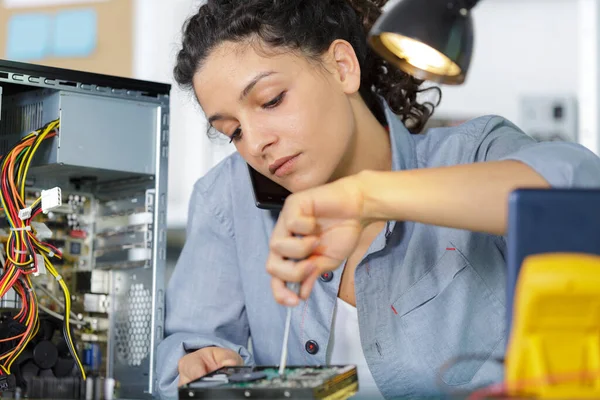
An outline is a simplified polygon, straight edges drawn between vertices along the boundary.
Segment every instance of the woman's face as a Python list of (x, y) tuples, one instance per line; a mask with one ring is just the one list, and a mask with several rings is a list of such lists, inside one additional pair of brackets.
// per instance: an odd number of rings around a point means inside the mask
[(361, 80), (348, 75), (343, 64), (339, 64), (340, 54), (332, 50), (322, 56), (324, 64), (320, 65), (294, 52), (256, 51), (255, 46), (226, 42), (213, 50), (194, 77), (193, 85), (195, 93), (211, 125), (231, 139), (240, 154), (254, 169), (293, 192), (323, 184), (340, 174), (346, 163), (346, 154), (354, 137), (355, 123), (349, 95), (357, 91)]

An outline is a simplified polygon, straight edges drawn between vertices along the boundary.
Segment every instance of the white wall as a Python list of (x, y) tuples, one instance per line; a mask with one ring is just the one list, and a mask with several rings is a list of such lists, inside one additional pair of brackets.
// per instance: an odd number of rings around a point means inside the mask
[(470, 71), (465, 85), (453, 87), (444, 85), (442, 102), (436, 114), (440, 116), (452, 116), (469, 117), (487, 114), (498, 114), (518, 123), (518, 99), (523, 94), (576, 94), (578, 90), (578, 55), (579, 41), (577, 0), (482, 0), (473, 11), (475, 27), (475, 47)]
[[(525, 94), (546, 94), (577, 95), (582, 84), (578, 78), (579, 69), (581, 33), (578, 24), (580, 17), (578, 3), (586, 0), (482, 0), (474, 10), (476, 37), (474, 56), (466, 84), (458, 87), (443, 86), (443, 102), (435, 115), (443, 117), (470, 117), (493, 113), (501, 115), (518, 123), (518, 99)], [(187, 206), (193, 183), (213, 165), (232, 150), (230, 146), (216, 145), (205, 137), (206, 123), (192, 96), (173, 87), (172, 102), (169, 201), (169, 223), (172, 228), (182, 227), (187, 217)], [(136, 48), (136, 77), (172, 83), (171, 74), (181, 26), (184, 20), (201, 1), (195, 0), (136, 0), (138, 5)]]
[(187, 209), (194, 182), (215, 164), (233, 150), (232, 146), (209, 140), (206, 134), (207, 124), (202, 112), (191, 92), (181, 90), (173, 80), (172, 73), (176, 55), (179, 48), (181, 27), (186, 18), (196, 10), (200, 2), (196, 0), (136, 0), (135, 57), (134, 71), (136, 78), (172, 83), (169, 169), (168, 224), (171, 228), (183, 227), (187, 219)]
[(579, 107), (578, 112), (579, 134), (579, 142), (591, 149), (600, 155), (600, 115), (599, 111), (600, 99), (600, 71), (599, 67), (600, 45), (600, 5), (598, 0), (579, 0), (579, 75), (579, 88), (578, 95)]

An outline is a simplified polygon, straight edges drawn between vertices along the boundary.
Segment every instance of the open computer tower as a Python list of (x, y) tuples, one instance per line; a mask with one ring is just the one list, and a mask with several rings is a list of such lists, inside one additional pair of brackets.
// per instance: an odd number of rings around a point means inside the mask
[[(106, 381), (115, 381), (116, 398), (149, 398), (155, 393), (155, 348), (163, 336), (168, 143), (169, 139), (169, 85), (0, 60), (0, 155), (5, 155), (20, 140), (53, 121), (58, 127), (52, 137), (43, 141), (33, 156), (24, 184), (24, 196), (27, 204), (32, 205), (49, 189), (60, 188), (61, 204), (36, 217), (36, 234), (62, 252), (62, 258), (53, 264), (70, 291), (70, 313), (66, 312), (67, 299), (62, 299), (57, 277), (39, 272), (31, 279), (39, 307), (40, 325), (29, 346), (23, 349), (12, 365), (11, 372), (19, 375), (16, 383), (25, 388), (23, 394), (34, 398), (103, 398)], [(0, 301), (0, 336), (9, 335), (16, 314), (23, 305), (17, 291), (10, 289)], [(71, 334), (88, 378), (83, 382), (72, 357), (65, 349), (65, 339), (58, 334), (67, 313), (70, 317)], [(12, 230), (4, 216), (0, 216), (0, 245), (4, 248)], [(11, 391), (5, 391), (1, 397), (11, 397)]]

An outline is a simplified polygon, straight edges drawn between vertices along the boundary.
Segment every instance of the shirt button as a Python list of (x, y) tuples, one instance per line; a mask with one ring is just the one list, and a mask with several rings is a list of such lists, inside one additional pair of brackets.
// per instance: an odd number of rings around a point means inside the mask
[(327, 273), (323, 273), (320, 277), (320, 280), (324, 282), (329, 282), (333, 279), (334, 275), (333, 272), (325, 272)]
[(306, 342), (305, 347), (306, 351), (310, 354), (313, 355), (317, 354), (319, 350), (319, 346), (317, 342), (313, 340), (310, 340)]

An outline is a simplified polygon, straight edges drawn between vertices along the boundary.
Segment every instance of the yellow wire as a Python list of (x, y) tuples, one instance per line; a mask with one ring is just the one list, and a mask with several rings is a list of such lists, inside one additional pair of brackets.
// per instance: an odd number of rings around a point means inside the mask
[[(35, 321), (31, 321), (31, 318), (34, 317), (36, 321), (38, 318), (37, 297), (36, 293), (32, 289), (32, 294), (34, 298), (34, 304), (37, 306), (31, 308), (35, 308), (33, 315), (30, 311), (29, 316), (26, 324), (28, 325)], [(31, 279), (29, 275), (26, 275), (25, 278), (27, 281), (30, 288), (33, 288), (33, 283), (32, 285)]]
[[(6, 278), (4, 279), (4, 283), (0, 287), (0, 296), (2, 296), (2, 298), (5, 294), (5, 287), (10, 279)], [(9, 277), (11, 275), (8, 275), (9, 271), (5, 271), (4, 277)], [(12, 272), (12, 269), (11, 270)]]
[[(25, 205), (26, 200), (24, 194), (27, 173), (33, 157), (41, 143), (49, 133), (53, 131), (59, 124), (59, 120), (52, 121), (41, 133), (41, 129), (31, 133), (25, 136), (21, 141), (27, 141), (37, 136), (33, 146), (29, 145), (25, 147), (25, 152), (23, 160), (17, 171), (17, 179), (16, 183), (17, 187), (21, 186), (21, 198), (15, 199)], [(0, 294), (4, 295), (8, 288), (8, 284), (14, 276), (16, 266), (25, 266), (33, 261), (31, 254), (28, 261), (22, 262), (18, 262), (12, 259), (9, 244), (14, 237), (14, 245), (12, 246), (15, 251), (21, 251), (25, 250), (25, 231), (36, 243), (40, 244), (35, 237), (25, 230), (18, 233), (11, 229), (6, 247), (7, 258), (13, 265), (5, 273), (6, 278), (0, 289)], [(33, 290), (32, 293), (33, 300), (26, 319), (26, 326), (30, 326), (34, 324), (32, 331), (34, 336), (36, 335), (40, 327), (39, 314), (37, 304), (37, 295)], [(8, 369), (1, 365), (2, 370), (8, 373), (12, 364), (25, 348), (27, 344), (25, 341), (17, 353), (14, 351), (6, 355), (11, 358), (8, 364)], [(5, 212), (7, 218), (11, 227), (18, 228), (26, 227), (22, 220), (17, 226), (11, 217), (10, 213)], [(7, 167), (12, 157), (12, 151), (3, 158), (1, 165), (3, 169)], [(8, 209), (3, 195), (0, 192), (0, 198), (4, 211)], [(31, 288), (32, 286), (30, 276), (26, 274), (25, 278)], [(34, 207), (42, 200), (38, 197), (30, 207)], [(45, 251), (50, 252), (46, 246), (39, 245)]]
[(7, 241), (6, 250), (6, 258), (12, 263), (17, 266), (25, 266), (31, 263), (33, 260), (31, 256), (29, 256), (29, 259), (24, 262), (18, 262), (11, 257), (10, 254), (10, 245), (9, 247), (10, 239), (14, 233), (15, 235), (15, 246), (14, 244), (15, 251), (24, 251), (21, 245), (22, 241), (21, 243), (20, 237), (17, 233), (16, 235), (14, 230), (9, 235), (9, 241)]
[[(32, 149), (31, 145), (26, 148), (23, 160), (23, 162), (21, 163), (17, 172), (17, 187), (21, 187), (20, 193), (22, 198), (24, 199), (24, 194), (25, 178), (27, 174), (27, 167), (31, 161), (37, 147), (34, 149)], [(47, 134), (55, 128), (53, 127), (57, 124), (57, 120), (50, 122), (44, 131), (40, 129), (32, 133), (30, 136), (38, 136), (33, 142), (39, 145), (44, 139)]]
[[(68, 288), (64, 282), (62, 278), (57, 280), (65, 295), (65, 323), (68, 339), (74, 354), (73, 355), (80, 370), (82, 375), (83, 380), (86, 380), (86, 376), (85, 371), (77, 353), (75, 346), (74, 346), (70, 332), (70, 321), (71, 303), (70, 294)], [(45, 255), (43, 255), (45, 262), (47, 270), (56, 278), (58, 278), (59, 274), (53, 266)]]
[[(2, 163), (2, 169), (3, 171), (7, 164), (8, 165), (13, 150), (12, 150), (3, 158)], [(10, 213), (6, 212), (6, 216), (10, 223), (10, 226), (15, 226), (14, 222), (11, 217)], [(35, 135), (37, 135), (37, 131), (26, 136), (22, 141), (26, 141), (27, 140), (31, 137)], [(7, 208), (4, 200), (4, 196), (0, 196), (1, 201), (2, 200), (3, 207), (4, 211), (9, 209)]]
[(2, 296), (3, 297), (4, 296), (6, 291), (8, 291), (9, 288), (7, 286), (8, 282), (12, 280), (12, 277), (14, 273), (14, 266), (11, 266), (10, 269), (10, 275), (6, 275), (8, 274), (8, 271), (5, 271), (5, 276), (11, 277), (9, 278), (11, 279), (6, 279), (2, 285), (2, 286), (0, 289), (0, 293)]
[[(35, 307), (31, 307), (29, 311), (29, 315), (28, 320), (32, 319), (31, 318), (32, 314), (34, 314), (36, 318), (35, 321), (36, 324), (32, 330), (30, 337), (35, 337), (39, 329), (39, 319), (37, 318), (38, 314), (37, 303), (37, 299), (36, 295), (34, 291), (31, 291), (34, 298), (33, 305), (34, 303)], [(12, 363), (16, 360), (26, 347), (28, 343), (26, 340), (15, 355), (15, 351), (14, 351), (0, 358), (1, 359), (7, 358), (11, 361), (8, 362), (7, 369), (9, 372), (11, 369)], [(28, 276), (26, 277), (31, 288), (31, 282)], [(27, 322), (26, 325), (30, 325)]]
[[(35, 320), (36, 326), (32, 330), (31, 338), (35, 337), (39, 329), (39, 321), (38, 316), (37, 297), (34, 291), (31, 292), (34, 297), (34, 301), (35, 307), (31, 307), (29, 313), (30, 315), (28, 319), (30, 321), (31, 317), (32, 312), (35, 316)], [(13, 363), (20, 355), (25, 349), (27, 347), (28, 341), (27, 340), (21, 347), (14, 357), (11, 358), (6, 368), (10, 371)], [(27, 278), (31, 288), (31, 282), (27, 276)]]
[[(20, 201), (25, 205), (25, 191), (26, 177), (34, 155), (45, 138), (50, 133), (60, 126), (59, 120), (54, 120), (42, 131), (38, 130), (26, 136), (23, 140), (26, 141), (37, 135), (32, 145), (26, 146), (23, 161), (18, 168), (16, 185), (18, 191), (20, 185)], [(45, 254), (41, 253), (43, 257), (46, 268), (57, 280), (65, 296), (65, 322), (67, 337), (77, 364), (85, 381), (86, 377), (85, 371), (78, 355), (70, 333), (70, 321), (71, 303), (70, 294), (67, 286), (62, 278), (59, 279), (59, 274)], [(18, 262), (10, 257), (10, 248), (9, 244), (14, 234), (14, 248), (17, 252), (25, 250), (25, 239), (22, 231), (17, 234), (11, 229), (6, 247), (7, 258), (13, 265), (10, 271), (14, 273), (15, 266), (25, 266), (33, 261), (32, 255), (29, 256), (29, 260), (25, 262)], [(31, 295), (35, 298), (33, 302), (34, 307), (31, 307), (26, 322), (27, 327), (34, 322), (33, 335), (35, 336), (39, 330), (40, 324), (37, 303), (37, 296), (33, 290)], [(8, 364), (8, 371), (4, 366), (0, 366), (7, 374), (12, 364), (26, 347), (25, 343), (15, 355), (15, 351), (6, 355), (11, 358)], [(27, 231), (27, 235), (36, 245), (40, 249), (44, 252), (49, 254), (52, 250), (42, 244), (34, 235)], [(2, 161), (2, 168), (5, 168), (11, 156), (9, 152)], [(9, 213), (5, 213), (11, 227), (17, 227)], [(0, 198), (4, 211), (8, 209), (4, 197), (0, 194)], [(7, 283), (11, 280), (7, 279), (0, 289), (0, 293), (4, 293), (7, 288)], [(34, 207), (42, 200), (39, 197), (30, 207)], [(26, 275), (27, 281), (31, 287), (30, 275)], [(22, 221), (18, 227), (24, 227)], [(59, 254), (55, 255), (60, 258)]]
[(33, 156), (36, 152), (38, 148), (43, 141), (47, 135), (60, 125), (59, 120), (55, 120), (49, 124), (47, 128), (41, 133), (38, 139), (35, 143), (33, 149), (31, 149), (31, 156), (26, 160), (26, 164), (24, 172), (21, 176), (24, 178), (21, 180), (21, 197), (24, 198), (25, 180), (24, 179), (27, 175)]
[[(15, 225), (13, 221), (9, 212), (5, 212), (5, 215), (6, 217), (9, 221), (9, 225), (11, 226), (15, 226)], [(4, 197), (0, 191), (0, 199), (2, 203), (3, 207), (3, 208), (5, 211), (9, 209), (8, 208), (5, 202)], [(3, 170), (8, 158), (9, 158), (8, 155), (2, 160), (2, 167), (0, 170)]]
[(32, 208), (36, 206), (41, 200), (41, 197), (37, 198), (30, 206)]

